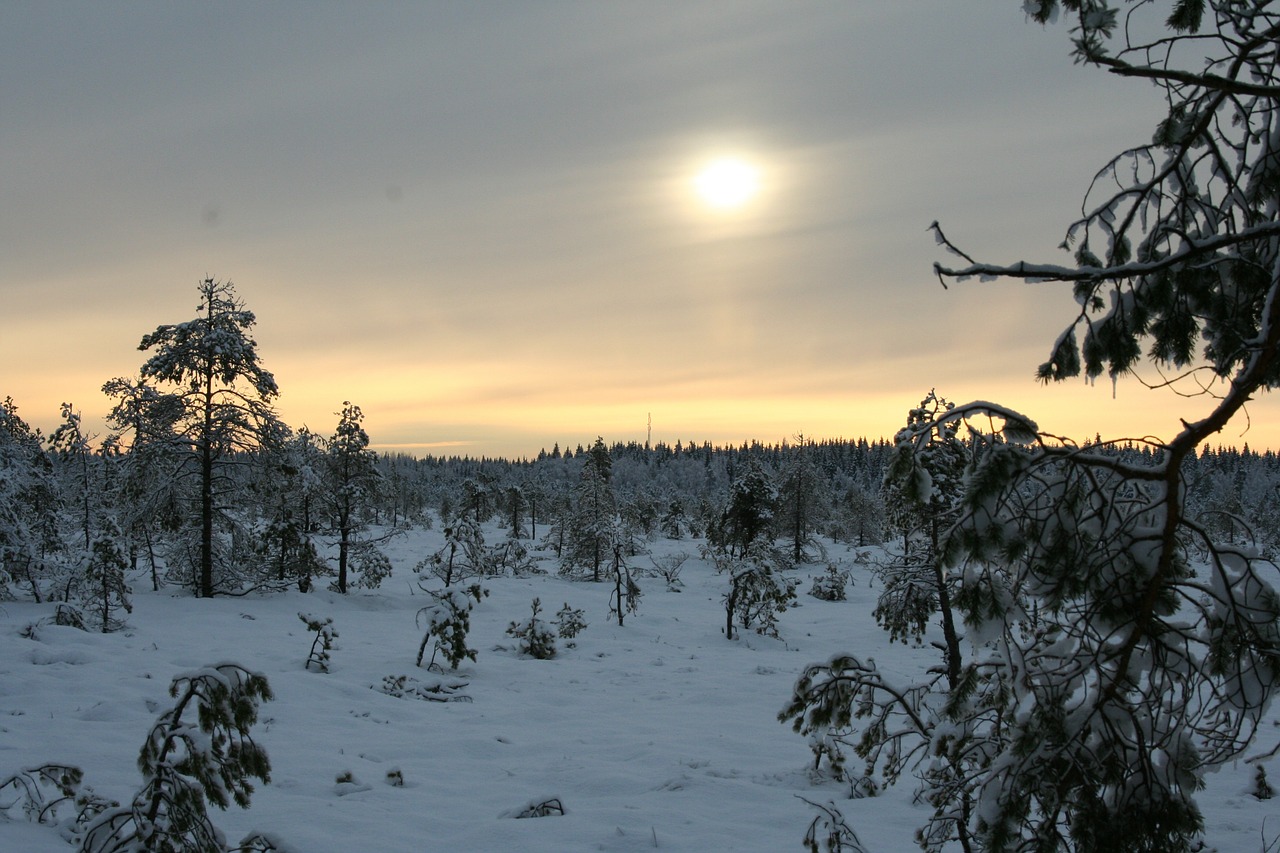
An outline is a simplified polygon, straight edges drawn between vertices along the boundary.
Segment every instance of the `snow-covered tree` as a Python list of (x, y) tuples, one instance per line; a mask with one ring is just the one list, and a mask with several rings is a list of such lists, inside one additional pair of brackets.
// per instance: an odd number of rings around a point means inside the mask
[(143, 442), (166, 440), (183, 450), (181, 476), (194, 475), (198, 490), (199, 546), (194, 587), (200, 597), (208, 597), (242, 582), (233, 566), (219, 566), (226, 577), (215, 577), (215, 529), (237, 481), (220, 473), (226, 465), (253, 458), (249, 452), (283, 437), (286, 430), (271, 406), (279, 391), (274, 376), (262, 366), (255, 341), (249, 334), (257, 319), (239, 299), (232, 284), (208, 278), (198, 285), (201, 300), (196, 318), (182, 323), (163, 325), (143, 337), (139, 349), (152, 353), (139, 372), (143, 383), (158, 383), (158, 389), (140, 388), (124, 380), (112, 380), (104, 389), (112, 389), (118, 398), (112, 421), (148, 429)]
[(363, 426), (363, 414), (359, 406), (344, 401), (338, 425), (333, 436), (327, 441), (324, 455), (325, 469), (323, 497), (327, 504), (338, 541), (338, 566), (335, 587), (338, 592), (346, 594), (353, 568), (359, 569), (356, 585), (372, 588), (377, 587), (390, 571), (389, 562), (373, 542), (359, 539), (357, 535), (368, 527), (363, 515), (370, 507), (382, 480), (376, 466), (377, 455), (367, 447), (371, 441)]
[(1203, 410), (1175, 425), (1172, 439), (1146, 441), (1149, 451), (1133, 459), (1103, 440), (1084, 445), (1042, 431), (1026, 416), (991, 403), (962, 404), (900, 434), (898, 445), (918, 454), (941, 428), (967, 427), (972, 449), (958, 511), (939, 533), (939, 555), (961, 575), (955, 599), (972, 650), (956, 683), (893, 684), (869, 660), (846, 654), (807, 669), (782, 715), (806, 733), (857, 725), (857, 750), (889, 779), (914, 770), (932, 815), (917, 837), (931, 851), (957, 838), (967, 850), (1194, 850), (1204, 822), (1193, 798), (1208, 772), (1246, 750), (1280, 682), (1280, 599), (1272, 584), (1276, 569), (1248, 544), (1222, 542), (1188, 513), (1186, 462), (1252, 398), (1280, 384), (1280, 71), (1275, 61), (1280, 14), (1271, 4), (1213, 0), (1178, 0), (1163, 21), (1154, 2), (1122, 6), (1107, 0), (1031, 0), (1025, 6), (1040, 22), (1068, 14), (1077, 61), (1158, 84), (1168, 106), (1151, 142), (1122, 152), (1098, 174), (1063, 246), (1075, 252), (1073, 263), (986, 264), (971, 259), (935, 226), (937, 240), (965, 263), (935, 268), (942, 280), (1005, 278), (1070, 284), (1077, 314), (1038, 372), (1042, 380), (1129, 375), (1149, 361), (1164, 387), (1183, 388), (1188, 407), (1203, 401)]
[(294, 582), (302, 593), (311, 590), (316, 577), (333, 573), (319, 552), (314, 534), (318, 523), (324, 490), (325, 459), (322, 440), (304, 427), (272, 451), (265, 462), (263, 482), (260, 487), (265, 524), (256, 532), (266, 574), (272, 575), (278, 583)]
[(0, 597), (11, 593), (10, 584), (25, 588), (36, 601), (41, 601), (45, 554), (56, 545), (56, 490), (50, 461), (42, 446), (40, 433), (18, 415), (18, 408), (10, 396), (0, 403)]
[[(174, 431), (180, 410), (177, 399), (145, 383), (125, 378), (115, 378), (104, 384), (102, 391), (116, 401), (106, 420), (114, 432), (103, 441), (103, 454), (111, 458), (115, 481), (115, 511), (122, 530), (130, 543), (131, 567), (136, 567), (139, 555), (147, 558), (154, 591), (159, 589), (161, 581), (158, 569), (158, 558), (168, 539), (178, 535), (190, 516), (188, 507), (197, 501), (191, 470), (191, 454)], [(171, 569), (181, 571), (181, 561)]]
[(744, 472), (732, 482), (728, 502), (722, 514), (717, 530), (717, 538), (732, 554), (744, 554), (758, 541), (772, 542), (772, 526), (777, 504), (777, 489), (770, 475), (757, 460), (752, 459), (748, 463)]
[(721, 545), (708, 545), (703, 555), (712, 560), (718, 573), (728, 576), (729, 587), (724, 596), (726, 638), (733, 639), (737, 634), (735, 626), (745, 629), (753, 629), (759, 634), (777, 637), (777, 617), (795, 603), (797, 582), (783, 573), (791, 567), (785, 554), (764, 539), (757, 538), (741, 550)]
[(470, 513), (463, 512), (444, 525), (444, 542), (439, 550), (418, 563), (413, 569), (420, 574), (426, 572), (438, 579), (445, 587), (450, 587), (463, 580), (488, 574), (489, 560), (482, 529)]
[(512, 621), (505, 632), (518, 641), (518, 651), (522, 654), (538, 659), (550, 659), (555, 657), (557, 653), (555, 631), (547, 622), (540, 617), (541, 609), (540, 599), (535, 597), (531, 604), (531, 614), (528, 619), (520, 621)]
[(125, 576), (128, 565), (122, 546), (122, 537), (119, 529), (113, 520), (107, 519), (99, 525), (90, 547), (80, 589), (82, 606), (97, 617), (102, 632), (107, 633), (120, 628), (124, 622), (117, 616), (118, 611), (132, 612), (131, 591)]
[[(81, 844), (81, 853), (223, 853), (228, 848), (223, 834), (209, 819), (206, 802), (224, 810), (233, 802), (247, 809), (254, 789), (251, 779), (269, 782), (270, 764), (266, 751), (254, 741), (249, 731), (256, 721), (260, 703), (273, 698), (265, 677), (235, 664), (224, 663), (176, 676), (169, 689), (177, 703), (156, 720), (137, 760), (145, 782), (129, 805), (103, 811), (87, 827)], [(191, 711), (197, 719), (183, 719)]]
[(829, 512), (830, 497), (827, 481), (809, 456), (813, 441), (799, 434), (796, 446), (791, 449), (780, 475), (775, 522), (777, 534), (791, 540), (792, 562), (799, 563), (804, 560), (807, 550), (816, 543), (814, 535), (818, 525)]
[(598, 582), (611, 554), (616, 531), (616, 502), (610, 478), (612, 465), (609, 450), (599, 436), (590, 450), (584, 453), (585, 459), (566, 523), (566, 544), (562, 558), (562, 571), (571, 572), (582, 570), (589, 572), (591, 580)]
[(63, 403), (60, 410), (62, 421), (49, 438), (50, 450), (62, 469), (63, 491), (63, 506), (74, 509), (84, 549), (89, 550), (92, 543), (96, 510), (101, 501), (95, 481), (95, 461), (93, 457), (92, 437), (83, 431), (81, 414), (69, 403)]
[(614, 588), (610, 598), (610, 614), (616, 616), (620, 628), (624, 623), (625, 614), (637, 614), (642, 592), (626, 562), (623, 552), (622, 536), (616, 535), (614, 540), (611, 563), (611, 571), (614, 581)]
[(467, 636), (471, 629), (470, 616), (473, 607), (490, 593), (477, 582), (464, 587), (456, 586), (427, 592), (433, 597), (433, 603), (419, 610), (415, 617), (419, 627), (425, 626), (426, 630), (417, 653), (416, 665), (421, 667), (427, 645), (434, 642), (433, 650), (427, 668), (435, 666), (436, 653), (442, 653), (452, 669), (456, 669), (465, 659), (476, 660), (477, 651), (467, 645)]

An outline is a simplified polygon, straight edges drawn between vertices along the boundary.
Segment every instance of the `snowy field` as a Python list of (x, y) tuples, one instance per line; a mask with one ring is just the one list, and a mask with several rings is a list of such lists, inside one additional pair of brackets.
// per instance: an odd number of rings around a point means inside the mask
[[(878, 589), (851, 549), (833, 545), (829, 556), (854, 574), (847, 602), (824, 602), (805, 594), (823, 565), (800, 568), (800, 606), (781, 615), (780, 641), (751, 634), (730, 642), (722, 635), (724, 579), (696, 555), (698, 542), (652, 542), (655, 555), (686, 551), (683, 593), (668, 592), (660, 578), (643, 578), (639, 613), (620, 627), (608, 617), (610, 584), (574, 583), (550, 575), (486, 581), (490, 594), (474, 611), (469, 644), (480, 652), (460, 673), (469, 702), (441, 703), (389, 696), (378, 690), (386, 676), (433, 677), (413, 664), (421, 637), (414, 614), (428, 602), (410, 568), (443, 542), (438, 529), (401, 535), (386, 546), (397, 571), (379, 590), (196, 600), (134, 579), (134, 612), (125, 631), (105, 636), (44, 624), (28, 639), (23, 629), (52, 614), (52, 606), (13, 601), (0, 608), (0, 777), (51, 761), (80, 766), (96, 794), (126, 802), (142, 783), (135, 762), (148, 728), (171, 701), (166, 690), (176, 673), (229, 660), (266, 674), (276, 698), (263, 706), (254, 735), (272, 759), (272, 783), (258, 787), (250, 809), (211, 813), (232, 843), (255, 829), (273, 833), (301, 853), (424, 851), (796, 851), (815, 811), (799, 798), (835, 802), (870, 851), (908, 851), (926, 812), (911, 803), (912, 779), (874, 798), (848, 801), (846, 785), (811, 778), (807, 742), (776, 719), (802, 666), (844, 650), (875, 657), (885, 671), (915, 671), (933, 661), (934, 650), (891, 645), (870, 616)], [(1208, 822), (1207, 841), (1219, 851), (1260, 851), (1280, 834), (1280, 803), (1250, 797), (1254, 768), (1241, 762), (1215, 774), (1199, 798)], [(527, 618), (536, 595), (548, 621), (564, 603), (583, 610), (589, 627), (553, 661), (520, 658), (505, 633), (508, 622)], [(0, 825), (0, 852), (29, 853), (70, 850), (55, 830), (26, 823), (17, 808)], [(339, 635), (329, 674), (303, 669), (313, 638), (298, 618), (300, 610), (332, 621)], [(519, 820), (509, 814), (554, 796), (564, 805), (565, 815)], [(1280, 738), (1276, 711), (1251, 755), (1272, 748)], [(1272, 758), (1270, 779), (1280, 783), (1280, 758)], [(399, 769), (403, 787), (388, 784), (388, 772)]]

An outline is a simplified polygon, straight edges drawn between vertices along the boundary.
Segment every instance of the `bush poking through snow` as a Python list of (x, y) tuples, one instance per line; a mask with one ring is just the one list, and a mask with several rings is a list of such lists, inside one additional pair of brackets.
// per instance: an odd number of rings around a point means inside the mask
[[(265, 677), (235, 664), (226, 663), (179, 675), (171, 682), (170, 695), (177, 699), (175, 706), (158, 717), (142, 748), (138, 763), (145, 782), (129, 806), (107, 809), (91, 821), (85, 832), (81, 853), (132, 853), (136, 851), (161, 851), (165, 853), (221, 853), (228, 848), (223, 833), (209, 821), (205, 800), (224, 810), (232, 802), (247, 809), (253, 789), (250, 778), (269, 782), (270, 764), (265, 750), (252, 740), (248, 730), (256, 722), (259, 704), (273, 697)], [(194, 705), (197, 723), (182, 719)]]
[(299, 612), (298, 617), (306, 626), (307, 630), (315, 633), (315, 637), (307, 660), (303, 668), (310, 670), (314, 664), (317, 671), (325, 673), (329, 672), (330, 657), (329, 653), (334, 647), (334, 640), (338, 637), (338, 633), (332, 627), (332, 618), (327, 618), (320, 620), (309, 614)]
[(507, 811), (500, 815), (501, 818), (511, 818), (518, 819), (535, 818), (551, 816), (562, 816), (567, 812), (558, 796), (544, 799), (534, 799), (521, 808)]
[[(48, 823), (55, 818), (58, 806), (73, 799), (83, 778), (83, 771), (78, 767), (55, 764), (48, 764), (37, 767), (24, 769), (0, 783), (0, 795), (5, 801), (0, 802), (0, 810), (7, 815), (10, 809), (20, 804), (23, 812), (29, 820), (39, 823)], [(52, 789), (59, 795), (50, 800), (46, 798), (46, 789)]]
[(55, 606), (54, 624), (61, 626), (72, 627), (81, 630), (87, 630), (83, 614), (79, 607), (61, 601)]
[(535, 597), (532, 602), (532, 612), (530, 618), (521, 622), (511, 622), (505, 633), (519, 641), (519, 653), (538, 659), (550, 659), (556, 657), (556, 634), (538, 615), (541, 611), (540, 599)]
[[(80, 768), (61, 764), (46, 764), (38, 767), (24, 769), (0, 782), (0, 819), (8, 815), (10, 810), (19, 805), (29, 821), (41, 824), (58, 826), (63, 836), (69, 840), (76, 839), (83, 828), (103, 810), (116, 807), (118, 803), (98, 797), (86, 786), (81, 788), (83, 773)], [(74, 814), (58, 820), (58, 812), (68, 805), (74, 809)]]
[(436, 591), (428, 590), (434, 600), (433, 604), (420, 609), (415, 617), (415, 624), (420, 627), (423, 619), (427, 628), (420, 644), (415, 664), (421, 668), (427, 645), (434, 637), (435, 643), (431, 658), (427, 665), (428, 669), (441, 669), (434, 663), (437, 652), (442, 652), (451, 669), (456, 670), (463, 660), (476, 660), (477, 651), (465, 645), (470, 628), (470, 616), (472, 608), (490, 593), (478, 584), (472, 584), (465, 588), (448, 588)]
[(588, 626), (581, 609), (573, 609), (566, 602), (561, 610), (557, 612), (555, 621), (557, 634), (560, 638), (568, 640), (574, 638)]
[(811, 853), (866, 853), (866, 849), (862, 844), (853, 830), (845, 821), (844, 817), (832, 802), (825, 805), (816, 803), (800, 797), (804, 802), (818, 810), (819, 814), (811, 822), (802, 841)]
[(654, 567), (655, 572), (663, 579), (669, 592), (681, 592), (684, 585), (679, 576), (685, 563), (690, 556), (686, 553), (681, 552), (660, 557), (651, 556), (650, 560)]
[(457, 701), (471, 701), (470, 697), (457, 692), (468, 686), (468, 682), (453, 681), (447, 682), (442, 679), (438, 679), (430, 683), (423, 682), (406, 675), (384, 677), (382, 684), (372, 688), (395, 698), (415, 698), (426, 701), (442, 702)]
[(239, 846), (231, 849), (228, 853), (301, 853), (295, 848), (288, 845), (272, 833), (255, 832), (241, 840)]
[(825, 573), (814, 578), (809, 594), (813, 597), (827, 601), (846, 601), (846, 588), (850, 578), (848, 571), (840, 570), (835, 564), (829, 564)]
[(1258, 764), (1256, 768), (1254, 787), (1249, 793), (1258, 800), (1268, 800), (1275, 796), (1275, 791), (1266, 778), (1265, 770), (1262, 764)]
[(744, 548), (740, 554), (722, 547), (711, 546), (706, 549), (706, 554), (715, 564), (717, 572), (730, 575), (730, 587), (724, 596), (726, 637), (733, 640), (736, 636), (735, 623), (742, 628), (753, 628), (758, 634), (778, 638), (777, 617), (796, 602), (796, 580), (783, 576), (782, 570), (787, 567), (786, 556), (765, 542), (754, 542)]

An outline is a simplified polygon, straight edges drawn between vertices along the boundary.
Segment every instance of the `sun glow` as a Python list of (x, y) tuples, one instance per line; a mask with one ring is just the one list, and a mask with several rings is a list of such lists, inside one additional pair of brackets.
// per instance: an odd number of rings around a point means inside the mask
[(758, 193), (760, 186), (760, 175), (758, 169), (744, 160), (731, 158), (723, 158), (711, 162), (700, 171), (694, 180), (695, 188), (704, 201), (717, 208), (735, 208), (743, 206)]

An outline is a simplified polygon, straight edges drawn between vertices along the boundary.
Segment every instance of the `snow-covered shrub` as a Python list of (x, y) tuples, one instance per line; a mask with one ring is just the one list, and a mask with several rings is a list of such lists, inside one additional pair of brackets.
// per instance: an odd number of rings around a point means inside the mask
[(709, 546), (705, 553), (715, 564), (718, 573), (729, 574), (730, 586), (724, 597), (726, 638), (733, 639), (736, 634), (735, 623), (742, 628), (753, 628), (758, 634), (777, 637), (777, 617), (795, 603), (797, 581), (783, 576), (782, 571), (789, 566), (785, 556), (762, 538), (752, 542), (739, 552), (720, 546)]
[(425, 701), (443, 702), (458, 701), (471, 701), (469, 696), (458, 692), (468, 685), (468, 682), (458, 681), (446, 681), (441, 677), (427, 683), (406, 675), (385, 676), (381, 685), (373, 685), (372, 688), (395, 698), (414, 698)]
[(830, 564), (825, 572), (814, 579), (809, 594), (813, 597), (827, 601), (843, 601), (847, 599), (846, 588), (850, 579), (848, 571), (839, 569), (835, 564)]
[(810, 823), (803, 839), (806, 849), (812, 853), (865, 853), (866, 849), (833, 802), (823, 805), (801, 798), (809, 805), (817, 809), (819, 813)]
[(623, 626), (625, 613), (636, 614), (643, 593), (622, 556), (622, 546), (615, 543), (612, 564), (615, 586), (610, 598), (610, 614), (616, 615), (619, 626)]
[(1275, 796), (1275, 790), (1268, 781), (1266, 775), (1265, 770), (1262, 764), (1258, 764), (1256, 768), (1254, 785), (1249, 794), (1260, 800), (1268, 800)]
[(80, 630), (87, 630), (82, 610), (73, 605), (61, 602), (55, 606), (54, 625), (76, 628)]
[(435, 644), (427, 669), (433, 668), (436, 653), (441, 652), (454, 670), (466, 659), (475, 660), (477, 652), (466, 645), (467, 635), (470, 629), (470, 614), (473, 607), (490, 593), (477, 583), (464, 588), (447, 588), (443, 590), (428, 592), (434, 599), (433, 603), (419, 610), (415, 617), (415, 623), (420, 627), (423, 620), (427, 627), (417, 654), (416, 665), (421, 667), (427, 644), (434, 638)]
[(518, 649), (520, 653), (538, 659), (551, 659), (557, 655), (555, 632), (538, 615), (541, 611), (540, 600), (535, 597), (532, 602), (530, 619), (518, 622), (514, 621), (509, 624), (506, 633), (519, 641)]
[(679, 576), (685, 563), (690, 556), (686, 553), (679, 553), (666, 555), (662, 557), (650, 557), (654, 570), (665, 582), (668, 590), (672, 592), (681, 592), (684, 586)]
[[(350, 567), (355, 576), (350, 582), (351, 587), (371, 589), (377, 588), (392, 573), (393, 567), (388, 557), (371, 541), (353, 541), (350, 545)], [(331, 590), (342, 591), (338, 586), (331, 584)]]
[(515, 577), (524, 577), (539, 573), (537, 563), (521, 540), (514, 537), (508, 537), (503, 541), (494, 545), (488, 550), (486, 562), (490, 574), (497, 576), (508, 575)]
[(482, 530), (478, 522), (464, 510), (462, 514), (452, 519), (444, 528), (445, 542), (439, 550), (420, 561), (414, 568), (415, 574), (428, 574), (437, 579), (447, 588), (463, 580), (490, 574), (490, 556), (485, 544)]
[[(265, 677), (235, 664), (225, 663), (179, 675), (171, 682), (170, 695), (178, 699), (173, 708), (163, 713), (153, 725), (137, 761), (145, 782), (129, 806), (107, 809), (92, 820), (85, 830), (81, 853), (132, 853), (136, 851), (162, 851), (166, 853), (219, 853), (228, 849), (224, 835), (209, 819), (205, 801), (225, 810), (232, 801), (247, 809), (254, 788), (249, 779), (269, 780), (270, 764), (265, 750), (254, 741), (248, 731), (256, 721), (259, 703), (273, 698)], [(194, 706), (197, 719), (193, 722), (183, 718)]]
[(306, 626), (307, 630), (316, 633), (304, 669), (310, 669), (313, 663), (319, 672), (329, 672), (330, 652), (334, 647), (334, 640), (339, 636), (332, 626), (333, 618), (327, 618), (320, 620), (309, 614), (299, 612), (298, 617)]
[(502, 818), (522, 819), (552, 816), (563, 816), (566, 812), (561, 800), (557, 797), (542, 798), (532, 800), (520, 808), (509, 810), (498, 816)]
[(25, 769), (0, 783), (0, 818), (7, 816), (12, 808), (19, 805), (28, 820), (36, 823), (55, 826), (63, 838), (73, 844), (79, 842), (86, 827), (103, 811), (119, 807), (118, 802), (98, 796), (89, 786), (81, 784), (83, 776), (81, 768), (59, 764), (47, 764), (38, 767)]
[(287, 844), (273, 833), (254, 832), (240, 841), (238, 846), (230, 849), (227, 853), (302, 853), (295, 848)]
[(573, 608), (566, 602), (556, 615), (556, 631), (559, 637), (567, 640), (575, 638), (578, 634), (588, 626), (582, 610)]

